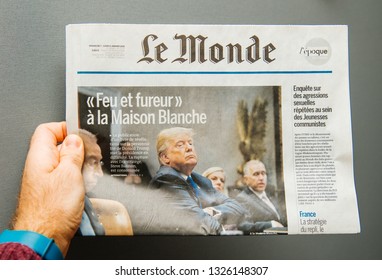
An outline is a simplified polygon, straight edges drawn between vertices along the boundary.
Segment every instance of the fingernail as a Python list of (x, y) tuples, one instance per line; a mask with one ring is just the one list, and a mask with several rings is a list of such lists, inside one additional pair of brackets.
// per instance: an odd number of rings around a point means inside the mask
[(81, 145), (81, 140), (78, 136), (71, 134), (65, 138), (64, 143), (66, 147), (72, 147), (79, 148)]

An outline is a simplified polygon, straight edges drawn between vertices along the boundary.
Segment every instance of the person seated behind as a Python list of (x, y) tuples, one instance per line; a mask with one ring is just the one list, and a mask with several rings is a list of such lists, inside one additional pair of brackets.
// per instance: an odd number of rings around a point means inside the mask
[(160, 168), (150, 183), (150, 187), (157, 190), (155, 197), (159, 200), (158, 215), (161, 218), (162, 222), (158, 224), (161, 228), (159, 233), (176, 234), (191, 234), (214, 235), (219, 234), (224, 229), (220, 224), (231, 223), (237, 223), (242, 217), (245, 211), (235, 200), (229, 198), (223, 194), (218, 192), (214, 189), (210, 180), (193, 171), (198, 161), (193, 141), (193, 137), (194, 133), (192, 129), (177, 127), (166, 129), (161, 131), (157, 138), (157, 153), (160, 164)]
[(286, 219), (284, 213), (281, 212), (276, 201), (271, 198), (270, 199), (266, 193), (267, 185), (267, 174), (265, 166), (260, 160), (250, 160), (244, 166), (244, 182), (247, 187), (235, 198), (247, 211), (247, 213), (244, 221), (240, 223), (239, 228), (241, 230), (245, 233), (258, 232), (262, 232), (266, 229), (274, 227), (284, 227), (286, 224)]
[[(207, 178), (211, 180), (212, 183), (214, 188), (218, 191), (228, 196), (228, 192), (226, 188), (225, 187), (226, 178), (226, 174), (223, 168), (219, 167), (211, 167), (204, 171), (202, 175)], [(230, 234), (240, 234), (237, 230), (237, 224), (224, 224), (223, 227), (227, 232), (224, 234), (228, 234), (228, 230), (229, 232), (230, 230)]]
[(214, 188), (218, 191), (222, 193), (227, 194), (225, 188), (226, 175), (222, 167), (211, 167), (204, 171), (202, 175), (207, 178), (211, 180), (212, 183)]

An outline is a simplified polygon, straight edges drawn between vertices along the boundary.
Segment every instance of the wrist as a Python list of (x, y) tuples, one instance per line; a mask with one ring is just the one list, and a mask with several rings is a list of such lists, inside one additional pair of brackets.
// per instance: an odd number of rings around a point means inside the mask
[(63, 255), (65, 256), (69, 247), (71, 237), (66, 237), (61, 234), (63, 231), (57, 228), (54, 224), (50, 223), (48, 227), (47, 222), (42, 222), (38, 224), (28, 222), (32, 220), (31, 218), (26, 218), (21, 215), (17, 215), (14, 221), (13, 227), (11, 229), (15, 231), (28, 231), (37, 233), (46, 237), (50, 239), (53, 239), (55, 243), (58, 247)]
[(53, 239), (47, 237), (39, 233), (31, 231), (19, 230), (4, 230), (0, 235), (0, 243), (7, 243), (11, 242), (15, 243), (19, 243), (29, 247), (44, 259), (49, 260), (63, 260), (63, 255), (61, 251), (55, 243)]

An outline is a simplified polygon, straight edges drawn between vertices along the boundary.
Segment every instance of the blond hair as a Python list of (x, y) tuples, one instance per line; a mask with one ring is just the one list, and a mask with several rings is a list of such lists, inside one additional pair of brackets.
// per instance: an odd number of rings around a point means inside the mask
[(178, 127), (174, 127), (172, 128), (164, 129), (158, 134), (156, 144), (157, 154), (159, 162), (161, 165), (165, 165), (164, 164), (161, 159), (161, 155), (166, 152), (169, 146), (171, 141), (178, 136), (182, 135), (186, 135), (192, 137), (195, 135), (194, 130), (190, 128)]
[(225, 177), (225, 172), (223, 168), (219, 167), (211, 167), (209, 168), (203, 172), (202, 176), (209, 178), (207, 177), (209, 176), (213, 173), (218, 172), (222, 172), (224, 175)]

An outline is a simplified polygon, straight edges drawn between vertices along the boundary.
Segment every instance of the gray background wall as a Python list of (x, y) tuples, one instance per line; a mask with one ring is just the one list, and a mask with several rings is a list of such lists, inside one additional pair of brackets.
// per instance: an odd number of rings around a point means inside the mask
[(0, 130), (0, 230), (6, 228), (15, 208), (19, 184), (30, 137), (37, 125), (44, 122), (65, 120), (65, 25), (71, 23), (101, 22), (120, 23), (182, 23), (207, 24), (349, 24), (350, 80), (353, 131), (355, 176), (362, 231), (359, 235), (283, 236), (261, 237), (164, 237), (74, 238), (67, 258), (108, 259), (300, 259), (382, 259), (382, 244), (380, 237), (382, 226), (380, 221), (382, 188), (378, 177), (380, 165), (381, 152), (378, 146), (382, 131), (379, 123), (382, 100), (379, 90), (381, 57), (382, 4), (381, 0), (289, 0), (279, 1), (241, 0), (231, 1), (225, 0), (203, 1), (199, 0), (115, 1), (14, 1), (0, 0)]

